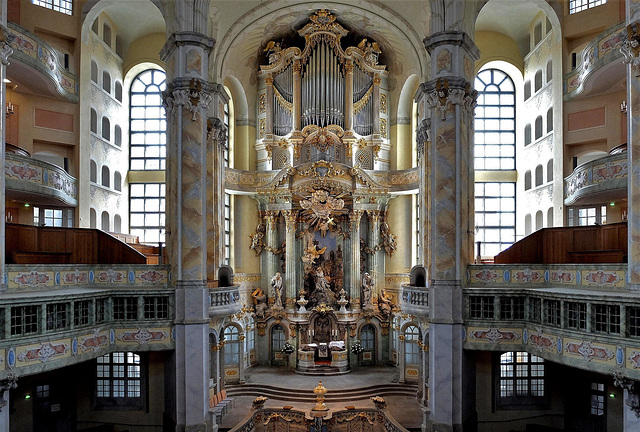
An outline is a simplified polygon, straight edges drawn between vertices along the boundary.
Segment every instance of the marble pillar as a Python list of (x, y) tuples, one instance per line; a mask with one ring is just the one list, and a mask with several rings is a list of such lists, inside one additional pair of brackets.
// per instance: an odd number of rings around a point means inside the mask
[(368, 210), (367, 214), (369, 222), (369, 230), (368, 247), (373, 251), (368, 258), (369, 268), (365, 269), (372, 277), (375, 283), (373, 292), (372, 293), (372, 299), (374, 303), (377, 302), (378, 296), (382, 287), (384, 287), (384, 278), (385, 274), (384, 267), (384, 249), (377, 250), (381, 242), (380, 228), (381, 220), (381, 211), (377, 210)]
[[(273, 304), (275, 300), (274, 295), (275, 294), (271, 288), (271, 279), (275, 274), (275, 273), (280, 271), (279, 266), (279, 256), (266, 249), (262, 255), (263, 256), (262, 269), (264, 270), (262, 273), (262, 287), (269, 287), (266, 293), (270, 304)], [(265, 214), (265, 227), (266, 225), (265, 242), (266, 246), (272, 250), (276, 250), (279, 249), (277, 231), (277, 212), (273, 211), (267, 211)]]
[(171, 33), (160, 55), (167, 65), (167, 88), (164, 95), (167, 118), (167, 169), (166, 182), (168, 239), (167, 246), (175, 289), (175, 364), (176, 402), (175, 413), (176, 431), (184, 432), (206, 431), (208, 418), (209, 347), (209, 295), (207, 285), (207, 163), (207, 112), (215, 86), (207, 81), (208, 58), (215, 41), (194, 30), (194, 26), (204, 31), (204, 27), (198, 18), (199, 14), (188, 8), (192, 3), (187, 2), (175, 6), (176, 19), (178, 28), (185, 26), (192, 31)]
[[(219, 117), (210, 117), (207, 122), (207, 160), (206, 164), (207, 174), (207, 215), (206, 219), (207, 235), (207, 282), (217, 280), (217, 271), (224, 262), (224, 213), (225, 209), (224, 204), (225, 195), (224, 182), (224, 174), (225, 166), (224, 153), (227, 148), (227, 128)], [(219, 99), (226, 102), (226, 93), (220, 88), (216, 93)], [(224, 95), (224, 99), (219, 97)]]
[(627, 75), (627, 95), (628, 113), (627, 117), (628, 127), (627, 148), (629, 172), (628, 179), (628, 269), (629, 278), (628, 288), (634, 290), (640, 290), (640, 55), (631, 45), (640, 41), (640, 15), (638, 0), (626, 1), (626, 20), (629, 39), (625, 41), (620, 49), (625, 58), (624, 62), (629, 64)]
[[(473, 109), (477, 92), (472, 90), (474, 63), (479, 58), (479, 51), (467, 33), (458, 29), (464, 28), (464, 15), (455, 2), (447, 6), (446, 17), (454, 20), (441, 31), (425, 38), (424, 43), (431, 57), (431, 80), (420, 87), (421, 102), (425, 103), (431, 122), (432, 139), (427, 150), (428, 193), (430, 201), (426, 214), (430, 224), (426, 251), (431, 282), (429, 293), (429, 352), (430, 424), (430, 430), (444, 432), (462, 430), (463, 416), (462, 404), (463, 354), (463, 306), (462, 285), (473, 251), (473, 205), (472, 160)], [(440, 20), (444, 17), (436, 15), (431, 19)]]
[(297, 284), (297, 279), (296, 266), (297, 262), (296, 243), (296, 230), (297, 212), (292, 210), (283, 211), (286, 225), (286, 244), (287, 246), (285, 252), (285, 293), (286, 301), (285, 306), (288, 311), (296, 311), (296, 302), (295, 304), (297, 294), (296, 290)]
[[(0, 28), (2, 35), (0, 46), (0, 104), (4, 107), (6, 103), (6, 84), (4, 81), (6, 77), (6, 67), (9, 63), (8, 58), (13, 53), (13, 49), (9, 45), (5, 36), (6, 14), (7, 3), (2, 1), (2, 25)], [(5, 123), (3, 120), (0, 124), (0, 167), (2, 167), (2, 172), (0, 176), (0, 213), (4, 219), (6, 212), (5, 208), (6, 186), (6, 181), (4, 173), (5, 159), (5, 149), (6, 145), (5, 136)], [(7, 289), (6, 272), (6, 258), (5, 241), (6, 237), (5, 232), (6, 230), (5, 221), (0, 224), (0, 291), (4, 291)]]
[(346, 259), (344, 267), (345, 272), (344, 279), (347, 283), (347, 289), (350, 300), (350, 309), (355, 312), (360, 311), (361, 285), (360, 256), (360, 222), (363, 212), (362, 210), (353, 210), (349, 215), (349, 237), (345, 242), (345, 251), (344, 255)]

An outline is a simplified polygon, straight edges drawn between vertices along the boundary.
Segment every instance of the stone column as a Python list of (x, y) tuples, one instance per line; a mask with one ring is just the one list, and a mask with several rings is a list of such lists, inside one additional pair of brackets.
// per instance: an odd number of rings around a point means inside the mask
[[(266, 291), (268, 297), (270, 299), (269, 304), (274, 298), (274, 293), (272, 292), (270, 283), (272, 278), (278, 270), (277, 268), (279, 259), (277, 255), (274, 255), (270, 250), (265, 250), (263, 257), (262, 287), (269, 287)], [(266, 228), (265, 239), (265, 243), (267, 247), (273, 250), (278, 250), (276, 224), (277, 212), (273, 211), (267, 211), (264, 218)]]
[[(206, 220), (207, 234), (207, 282), (217, 280), (217, 271), (224, 262), (224, 202), (225, 198), (224, 179), (225, 167), (224, 152), (227, 148), (227, 129), (222, 120), (216, 116), (207, 120), (207, 161), (206, 165), (207, 173), (207, 216)], [(226, 103), (226, 94), (220, 87), (220, 91), (215, 91), (215, 95), (222, 103)]]
[(627, 116), (628, 128), (628, 144), (627, 148), (629, 172), (628, 179), (628, 257), (629, 289), (640, 291), (640, 161), (640, 56), (637, 48), (633, 48), (632, 44), (640, 42), (640, 12), (637, 7), (637, 1), (626, 1), (626, 16), (628, 40), (625, 41), (620, 49), (625, 58), (624, 62), (630, 65), (627, 72), (627, 96), (628, 112)]
[(207, 237), (206, 221), (207, 213), (206, 121), (208, 107), (214, 86), (208, 82), (208, 59), (215, 41), (205, 36), (207, 18), (199, 7), (208, 7), (208, 2), (186, 2), (173, 3), (173, 9), (167, 11), (169, 23), (166, 28), (182, 30), (170, 34), (160, 54), (167, 67), (167, 87), (164, 94), (167, 117), (167, 169), (166, 182), (168, 239), (167, 246), (175, 290), (175, 377), (176, 397), (175, 416), (176, 430), (188, 432), (206, 431), (208, 414), (209, 340), (208, 291), (206, 283)]
[(292, 312), (296, 310), (296, 289), (297, 285), (296, 276), (297, 275), (296, 270), (296, 227), (297, 211), (292, 210), (288, 210), (283, 212), (286, 224), (286, 239), (285, 262), (285, 306), (287, 310)]
[(431, 430), (442, 432), (461, 430), (463, 421), (462, 399), (463, 361), (463, 315), (462, 286), (467, 266), (473, 255), (473, 207), (470, 202), (473, 198), (473, 184), (470, 174), (473, 170), (472, 151), (473, 115), (476, 93), (471, 90), (474, 77), (474, 63), (480, 54), (467, 32), (471, 14), (465, 14), (466, 2), (433, 3), (432, 27), (435, 32), (423, 41), (430, 55), (432, 80), (420, 87), (421, 101), (427, 105), (431, 120), (432, 140), (427, 152), (430, 204), (427, 213), (430, 224), (428, 249), (431, 284), (429, 294), (429, 361), (431, 374), (429, 378), (431, 417)]
[(10, 409), (10, 390), (17, 388), (17, 376), (12, 373), (9, 373), (6, 379), (0, 380), (0, 431), (10, 431), (10, 417), (9, 413)]
[[(3, 108), (6, 104), (6, 84), (4, 80), (6, 77), (6, 67), (9, 63), (8, 58), (13, 52), (13, 50), (6, 41), (6, 33), (5, 29), (6, 21), (6, 12), (7, 2), (3, 1), (1, 15), (2, 26), (0, 28), (2, 35), (0, 45), (0, 84), (1, 88), (0, 97), (0, 103)], [(6, 145), (5, 136), (6, 132), (5, 127), (5, 123), (3, 120), (0, 124), (0, 165), (1, 169), (0, 176), (0, 214), (4, 220), (6, 211), (5, 208), (6, 189), (5, 166), (5, 151)], [(0, 291), (5, 291), (7, 288), (7, 281), (5, 280), (6, 266), (6, 252), (5, 248), (6, 234), (6, 225), (3, 220), (0, 224)], [(4, 410), (8, 413), (8, 409)]]
[[(429, 136), (431, 124), (429, 119), (424, 119), (418, 128), (417, 133), (417, 152), (419, 179), (419, 193), (418, 197), (419, 203), (419, 218), (420, 224), (419, 231), (421, 247), (419, 251), (418, 264), (425, 266), (428, 273), (430, 270), (430, 257), (426, 252), (430, 249), (429, 244), (429, 234), (431, 226), (428, 216), (428, 210), (431, 205), (431, 196), (429, 193), (429, 170), (428, 155), (425, 149), (430, 148)], [(428, 284), (430, 278), (427, 278)]]
[(368, 210), (367, 214), (369, 221), (369, 232), (368, 247), (373, 251), (369, 258), (369, 268), (364, 270), (369, 272), (375, 283), (373, 292), (372, 293), (372, 302), (377, 302), (378, 296), (380, 291), (380, 287), (384, 287), (384, 278), (385, 274), (384, 269), (384, 253), (385, 255), (384, 249), (376, 250), (381, 243), (380, 227), (381, 221), (381, 211), (377, 210)]
[(238, 339), (239, 349), (239, 384), (243, 384), (246, 382), (245, 377), (245, 361), (244, 357), (245, 353), (245, 340), (246, 336), (244, 334), (240, 334)]
[(363, 212), (362, 210), (354, 210), (349, 214), (350, 234), (349, 238), (344, 242), (346, 243), (344, 255), (346, 259), (344, 266), (345, 274), (344, 279), (347, 283), (348, 291), (347, 289), (350, 300), (350, 307), (352, 311), (356, 312), (360, 310), (361, 286), (360, 257), (360, 222)]
[(405, 341), (404, 343), (405, 338), (404, 334), (401, 330), (398, 339), (398, 360), (399, 378), (398, 383), (405, 383)]

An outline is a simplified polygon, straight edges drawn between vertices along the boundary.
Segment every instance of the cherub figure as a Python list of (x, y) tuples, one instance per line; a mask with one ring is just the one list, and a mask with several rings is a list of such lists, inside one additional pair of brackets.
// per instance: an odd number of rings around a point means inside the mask
[(266, 47), (263, 51), (268, 53), (269, 65), (276, 62), (280, 59), (282, 48), (281, 42), (269, 41)]
[(267, 307), (267, 301), (266, 296), (263, 290), (259, 287), (254, 290), (252, 294), (254, 300), (255, 310), (256, 316), (260, 318), (264, 318)]
[(274, 292), (274, 305), (277, 309), (282, 307), (282, 279), (280, 273), (276, 271), (276, 274), (272, 277), (271, 282), (271, 286)]

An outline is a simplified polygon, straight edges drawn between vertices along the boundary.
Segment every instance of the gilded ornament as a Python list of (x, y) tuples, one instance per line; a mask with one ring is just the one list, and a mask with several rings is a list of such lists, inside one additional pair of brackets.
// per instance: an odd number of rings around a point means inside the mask
[(380, 95), (380, 103), (379, 107), (380, 113), (387, 113), (387, 98), (386, 94), (382, 93)]
[(262, 118), (259, 121), (259, 138), (263, 139), (265, 137), (266, 133), (266, 119)]
[(261, 114), (266, 112), (266, 95), (265, 93), (261, 93), (259, 97), (259, 113), (261, 113)]

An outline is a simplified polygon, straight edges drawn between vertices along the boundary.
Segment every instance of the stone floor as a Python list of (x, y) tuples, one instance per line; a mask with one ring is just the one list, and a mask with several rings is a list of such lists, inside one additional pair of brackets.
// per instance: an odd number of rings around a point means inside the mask
[[(345, 389), (352, 389), (387, 383), (398, 383), (398, 369), (394, 367), (382, 366), (360, 367), (345, 375), (323, 376), (316, 376), (300, 375), (283, 367), (266, 367), (260, 366), (247, 369), (245, 378), (248, 384), (260, 384), (300, 390), (307, 389), (312, 394), (314, 389), (320, 379), (330, 394)], [(419, 401), (416, 397), (384, 396), (391, 414), (403, 427), (412, 430), (419, 430), (423, 420), (423, 412)], [(240, 396), (234, 398), (234, 406), (224, 417), (219, 426), (221, 431), (229, 430), (239, 423), (248, 413), (252, 402), (255, 396)], [(265, 407), (281, 407), (286, 405), (293, 406), (293, 409), (309, 411), (314, 407), (314, 403), (300, 403), (275, 400), (267, 400)], [(360, 401), (352, 402), (327, 403), (329, 410), (341, 410), (348, 405), (359, 407), (373, 408), (373, 403), (367, 398)]]

